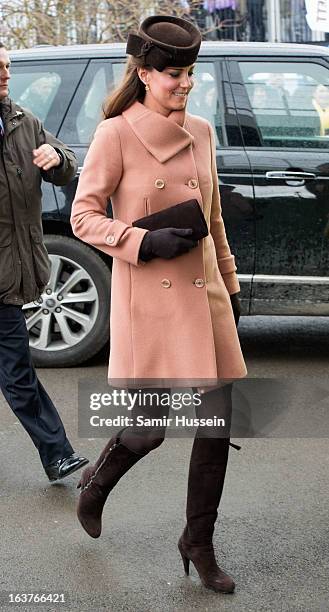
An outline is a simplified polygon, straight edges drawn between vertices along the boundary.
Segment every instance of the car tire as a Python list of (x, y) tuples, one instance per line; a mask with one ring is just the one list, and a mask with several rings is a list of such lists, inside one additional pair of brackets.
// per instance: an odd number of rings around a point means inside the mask
[(56, 235), (45, 235), (44, 239), (52, 264), (52, 271), (48, 286), (45, 289), (39, 301), (24, 306), (30, 340), (30, 348), (34, 364), (39, 367), (63, 367), (81, 364), (98, 353), (109, 342), (109, 327), (111, 280), (111, 272), (101, 257), (90, 247), (73, 238)]

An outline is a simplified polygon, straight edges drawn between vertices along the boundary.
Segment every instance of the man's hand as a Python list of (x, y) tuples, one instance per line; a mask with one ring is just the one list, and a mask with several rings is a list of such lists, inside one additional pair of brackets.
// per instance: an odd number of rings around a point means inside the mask
[(60, 166), (61, 162), (61, 158), (53, 147), (49, 144), (43, 144), (37, 149), (33, 149), (33, 157), (34, 155), (33, 163), (43, 170), (47, 171), (54, 167)]

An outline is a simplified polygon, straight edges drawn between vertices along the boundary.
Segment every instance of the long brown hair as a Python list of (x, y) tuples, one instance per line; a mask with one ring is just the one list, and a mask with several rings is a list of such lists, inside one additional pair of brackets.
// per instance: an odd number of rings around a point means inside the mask
[(137, 69), (139, 67), (146, 67), (152, 71), (152, 66), (146, 66), (143, 58), (137, 58), (133, 56), (130, 56), (127, 61), (126, 68), (122, 81), (108, 97), (105, 101), (103, 107), (103, 118), (106, 119), (114, 117), (119, 115), (137, 100), (143, 102), (145, 95), (145, 86), (138, 76)]

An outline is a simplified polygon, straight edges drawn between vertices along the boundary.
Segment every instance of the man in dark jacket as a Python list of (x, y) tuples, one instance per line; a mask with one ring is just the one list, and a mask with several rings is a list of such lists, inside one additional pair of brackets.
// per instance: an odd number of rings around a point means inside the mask
[(87, 459), (77, 456), (66, 436), (65, 429), (54, 405), (37, 377), (31, 359), (28, 334), (21, 306), (39, 298), (48, 282), (50, 273), (50, 263), (43, 239), (41, 216), (41, 179), (57, 185), (64, 185), (72, 179), (76, 170), (76, 160), (73, 152), (44, 129), (40, 121), (30, 113), (16, 105), (8, 96), (8, 89), (10, 60), (6, 49), (0, 42), (0, 387), (8, 403), (38, 449), (41, 461), (49, 480), (63, 478), (88, 463)]

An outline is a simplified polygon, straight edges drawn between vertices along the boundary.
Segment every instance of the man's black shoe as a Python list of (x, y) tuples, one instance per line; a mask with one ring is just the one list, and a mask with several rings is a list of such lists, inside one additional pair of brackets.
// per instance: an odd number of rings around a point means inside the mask
[(45, 471), (50, 481), (53, 481), (64, 478), (69, 475), (83, 467), (85, 465), (89, 463), (89, 460), (83, 457), (80, 457), (74, 454), (73, 454), (68, 457), (60, 459), (56, 462), (45, 467)]

